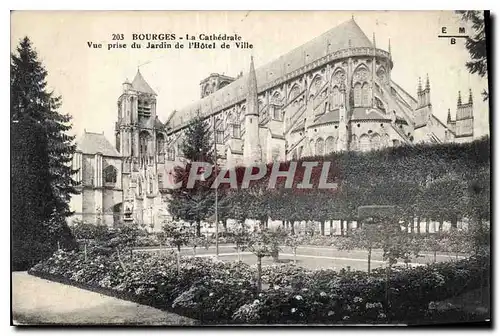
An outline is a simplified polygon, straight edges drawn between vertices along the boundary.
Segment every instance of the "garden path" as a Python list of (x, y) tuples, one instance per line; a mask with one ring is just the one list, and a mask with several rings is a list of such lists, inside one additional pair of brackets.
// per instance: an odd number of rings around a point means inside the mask
[(192, 325), (197, 321), (150, 307), (96, 293), (82, 289), (46, 280), (32, 276), (24, 272), (12, 272), (12, 313), (14, 325), (39, 324), (76, 324), (147, 325)]

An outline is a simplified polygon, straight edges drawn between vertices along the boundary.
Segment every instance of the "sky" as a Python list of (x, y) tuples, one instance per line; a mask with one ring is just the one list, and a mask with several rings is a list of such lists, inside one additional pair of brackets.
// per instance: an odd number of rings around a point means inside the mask
[[(461, 38), (453, 46), (448, 39), (437, 38), (445, 25), (449, 34), (458, 34), (458, 26), (465, 26), (452, 11), (360, 11), (276, 11), (272, 12), (242, 11), (226, 12), (100, 11), (14, 11), (11, 15), (11, 52), (15, 49), (21, 38), (28, 35), (48, 72), (48, 86), (64, 99), (61, 112), (70, 114), (73, 118), (73, 133), (80, 136), (84, 131), (103, 132), (113, 144), (114, 124), (117, 118), (117, 100), (122, 91), (122, 84), (127, 78), (132, 81), (139, 67), (144, 77), (157, 94), (157, 115), (164, 122), (171, 112), (200, 99), (199, 82), (213, 72), (234, 76), (242, 71), (246, 73), (253, 55), (256, 68), (267, 63), (353, 17), (370, 40), (375, 32), (376, 46), (387, 51), (389, 38), (394, 66), (390, 78), (415, 97), (419, 75), (425, 84), (427, 73), (430, 78), (432, 111), (441, 121), (446, 122), (448, 107), (455, 118), (458, 91), (462, 91), (462, 100), (467, 100), (469, 88), (473, 90), (475, 138), (489, 133), (489, 107), (480, 94), (487, 86), (487, 79), (469, 73), (465, 66), (470, 57)], [(172, 33), (183, 36), (187, 34), (238, 33), (244, 40), (254, 45), (253, 49), (206, 50), (182, 49), (106, 49), (114, 34), (124, 34), (126, 43), (130, 45), (132, 33)], [(104, 43), (104, 49), (90, 49), (87, 42)]]

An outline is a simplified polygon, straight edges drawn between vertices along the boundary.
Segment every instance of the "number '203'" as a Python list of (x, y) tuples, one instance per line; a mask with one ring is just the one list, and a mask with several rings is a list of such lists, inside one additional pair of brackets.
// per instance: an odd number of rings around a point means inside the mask
[(124, 40), (124, 34), (112, 34), (112, 40)]

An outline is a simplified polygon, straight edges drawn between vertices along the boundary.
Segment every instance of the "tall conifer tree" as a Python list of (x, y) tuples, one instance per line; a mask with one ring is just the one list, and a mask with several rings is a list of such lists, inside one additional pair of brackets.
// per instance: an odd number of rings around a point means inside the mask
[(25, 37), (11, 56), (11, 146), (12, 153), (11, 170), (11, 193), (13, 269), (25, 269), (53, 252), (58, 247), (73, 248), (76, 245), (64, 218), (70, 214), (68, 203), (72, 194), (76, 193), (76, 183), (72, 178), (73, 171), (71, 167), (72, 156), (75, 150), (72, 136), (66, 134), (71, 128), (69, 115), (59, 114), (58, 109), (61, 105), (61, 98), (48, 90), (46, 80), (47, 72), (41, 62), (28, 37)]
[[(186, 188), (185, 183), (182, 187), (171, 192), (171, 200), (169, 203), (169, 208), (170, 212), (173, 216), (195, 224), (197, 236), (201, 236), (201, 221), (207, 219), (213, 212), (215, 199), (214, 190), (210, 189), (210, 183), (196, 183), (194, 188)], [(189, 163), (196, 162), (206, 162), (212, 165), (214, 161), (212, 133), (209, 124), (198, 115), (186, 129), (182, 150), (183, 156)], [(180, 180), (189, 173), (190, 166), (188, 165), (186, 170), (182, 169), (177, 171), (177, 179)]]

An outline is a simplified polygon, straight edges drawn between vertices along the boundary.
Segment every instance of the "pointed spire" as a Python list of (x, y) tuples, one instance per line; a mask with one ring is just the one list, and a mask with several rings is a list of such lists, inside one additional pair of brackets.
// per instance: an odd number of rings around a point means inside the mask
[(422, 90), (422, 86), (421, 77), (419, 77), (418, 82), (418, 87), (417, 91), (419, 94)]
[(426, 75), (426, 90), (430, 90), (430, 85), (428, 73)]
[(376, 43), (375, 34), (373, 31), (372, 43), (374, 48), (376, 48)]
[(254, 65), (253, 56), (251, 56), (251, 60), (249, 73), (248, 80), (248, 90), (247, 94), (248, 94), (247, 98), (246, 115), (258, 115), (259, 111), (258, 112), (257, 91), (257, 83), (255, 70)]
[(472, 92), (470, 88), (469, 89), (469, 98), (468, 102), (469, 104), (473, 104)]
[(458, 106), (462, 105), (461, 92), (460, 90), (458, 93), (458, 97), (457, 106)]
[(447, 124), (450, 124), (451, 122), (451, 112), (449, 108), (448, 109), (447, 120)]
[(389, 37), (388, 44), (388, 51), (390, 55), (391, 53), (391, 41)]
[(348, 41), (348, 47), (351, 48), (352, 46), (352, 41), (350, 38)]
[(142, 75), (139, 69), (139, 67), (136, 74), (136, 75), (132, 83), (132, 86), (134, 90), (145, 93), (156, 95), (154, 91), (145, 80)]

